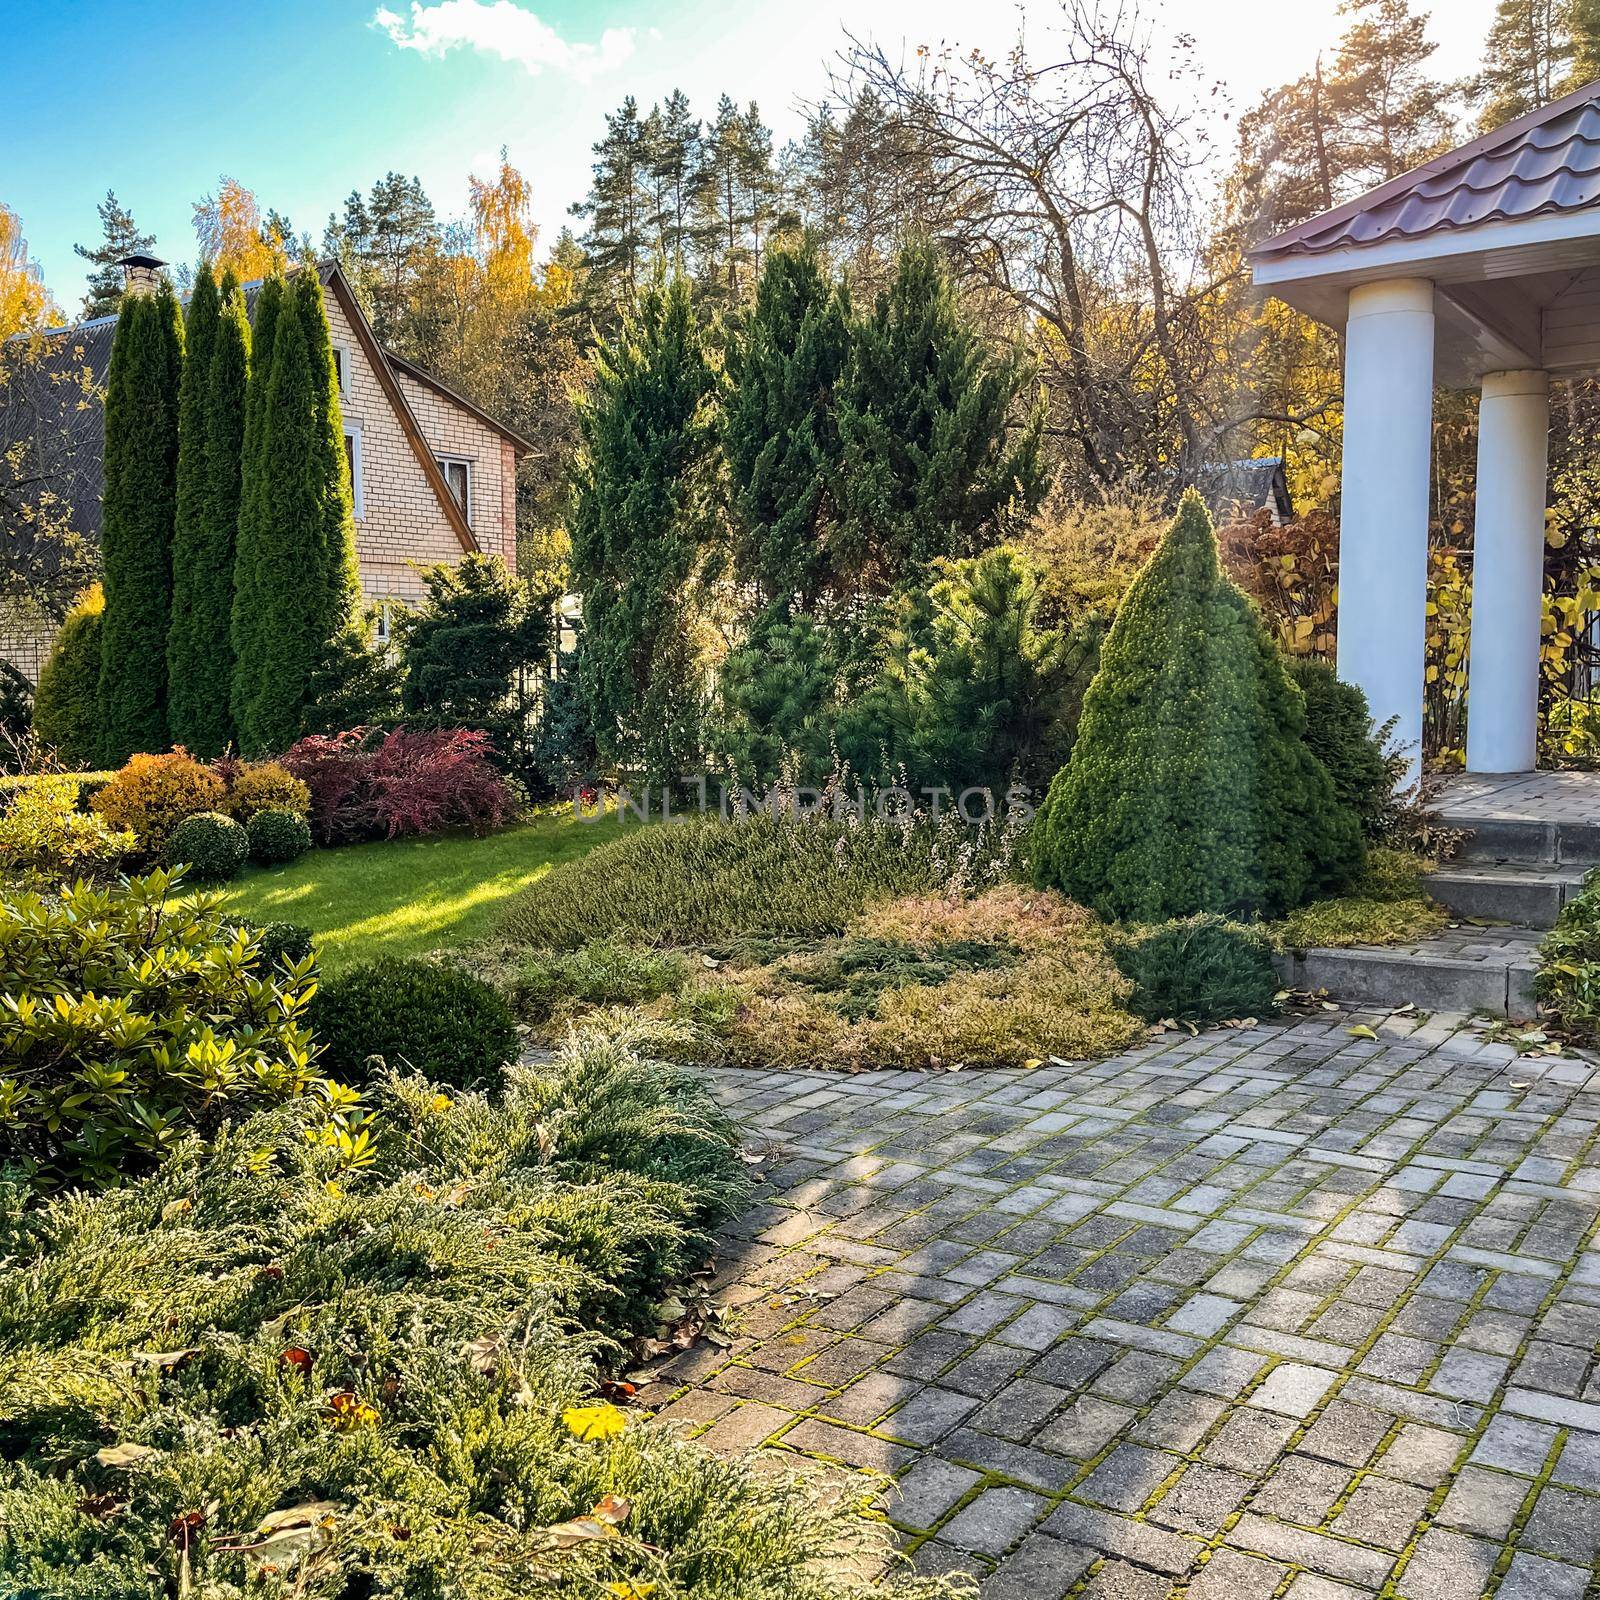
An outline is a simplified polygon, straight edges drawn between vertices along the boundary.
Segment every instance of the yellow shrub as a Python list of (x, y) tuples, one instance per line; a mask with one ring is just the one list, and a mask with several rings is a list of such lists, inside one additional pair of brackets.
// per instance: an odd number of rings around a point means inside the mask
[(1017, 1066), (1028, 1060), (1056, 1056), (1069, 1059), (1103, 1056), (1131, 1044), (1144, 1029), (1122, 1006), (1130, 987), (1106, 955), (1096, 950), (1035, 955), (1014, 966), (962, 974), (936, 986), (915, 985), (888, 991), (879, 999), (876, 1018), (858, 1028), (860, 1064), (877, 1067)]
[(135, 754), (94, 797), (93, 807), (113, 827), (130, 829), (137, 835), (140, 849), (151, 855), (159, 852), (180, 820), (199, 812), (222, 810), (226, 801), (226, 787), (219, 777), (180, 748), (167, 755)]
[(262, 761), (240, 765), (230, 785), (224, 810), (241, 823), (247, 823), (258, 813), (268, 810), (288, 810), (307, 817), (310, 810), (310, 793), (307, 785), (276, 761)]
[(1092, 935), (1099, 925), (1095, 915), (1055, 892), (1004, 883), (969, 899), (936, 894), (909, 896), (872, 906), (852, 922), (846, 932), (857, 938), (889, 941), (924, 947), (967, 941), (1006, 943), (1020, 949), (1039, 949), (1067, 942), (1081, 943), (1086, 935)]
[(101, 817), (77, 809), (80, 780), (77, 775), (36, 777), (18, 789), (0, 817), (0, 865), (9, 871), (27, 871), (64, 879), (110, 867), (136, 846), (134, 833), (113, 828)]

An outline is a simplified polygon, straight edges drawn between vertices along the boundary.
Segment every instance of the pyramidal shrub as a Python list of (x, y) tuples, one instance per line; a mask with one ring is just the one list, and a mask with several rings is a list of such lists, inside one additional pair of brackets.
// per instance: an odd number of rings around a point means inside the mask
[(1347, 885), (1359, 870), (1363, 851), (1357, 819), (1336, 797), (1330, 776), (1305, 742), (1305, 703), (1248, 599), (1221, 573), (1211, 520), (1197, 494), (1190, 490), (1169, 530), (1125, 596), (1103, 649), (1100, 669), (1088, 690), (1071, 761), (1056, 774), (1035, 826), (1034, 876), (1114, 918), (1153, 922), (1207, 911), (1232, 916), (1269, 916)]

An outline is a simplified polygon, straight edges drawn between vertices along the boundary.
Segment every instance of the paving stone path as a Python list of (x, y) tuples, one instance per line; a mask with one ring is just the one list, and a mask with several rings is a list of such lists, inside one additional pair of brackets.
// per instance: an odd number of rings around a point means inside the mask
[[(1344, 1014), (1189, 1037), (1171, 1034), (1108, 1062), (950, 1075), (713, 1072), (715, 1090), (767, 1157), (768, 1188), (725, 1243), (720, 1284), (737, 1313), (731, 1350), (703, 1344), (670, 1360), (644, 1398), (721, 1450), (767, 1446), (819, 1474), (829, 1462), (895, 1476), (885, 1507), (919, 1569), (976, 1574), (985, 1600), (1357, 1600), (1577, 1600), (1600, 1593), (1600, 1152), (1600, 1067), (1571, 1058), (1533, 1065), (1453, 1020)], [(1358, 1020), (1377, 1030), (1375, 1041), (1349, 1035)]]

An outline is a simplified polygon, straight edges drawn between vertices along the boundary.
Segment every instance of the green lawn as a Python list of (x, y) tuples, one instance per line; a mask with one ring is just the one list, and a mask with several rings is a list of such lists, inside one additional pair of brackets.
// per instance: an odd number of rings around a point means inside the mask
[(314, 850), (290, 866), (250, 870), (229, 889), (229, 908), (252, 921), (286, 920), (308, 926), (317, 933), (324, 972), (379, 954), (413, 956), (444, 945), (466, 942), (485, 934), (500, 902), (559, 864), (617, 836), (624, 825), (613, 818), (579, 823), (570, 810), (548, 813), (482, 838), (459, 834)]

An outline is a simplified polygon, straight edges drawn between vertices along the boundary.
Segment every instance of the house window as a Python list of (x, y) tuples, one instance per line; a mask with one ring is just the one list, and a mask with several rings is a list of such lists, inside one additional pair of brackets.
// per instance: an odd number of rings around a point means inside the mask
[(343, 400), (350, 397), (350, 351), (347, 345), (333, 344), (332, 351), (337, 379), (338, 392)]
[(471, 518), (471, 464), (467, 459), (441, 456), (436, 459), (450, 491), (470, 524)]
[(374, 641), (377, 646), (386, 648), (390, 644), (392, 637), (392, 616), (390, 603), (386, 601), (379, 604), (374, 621)]
[(364, 497), (362, 475), (362, 441), (360, 428), (347, 425), (344, 430), (344, 441), (351, 488), (354, 517), (359, 520), (364, 518)]

